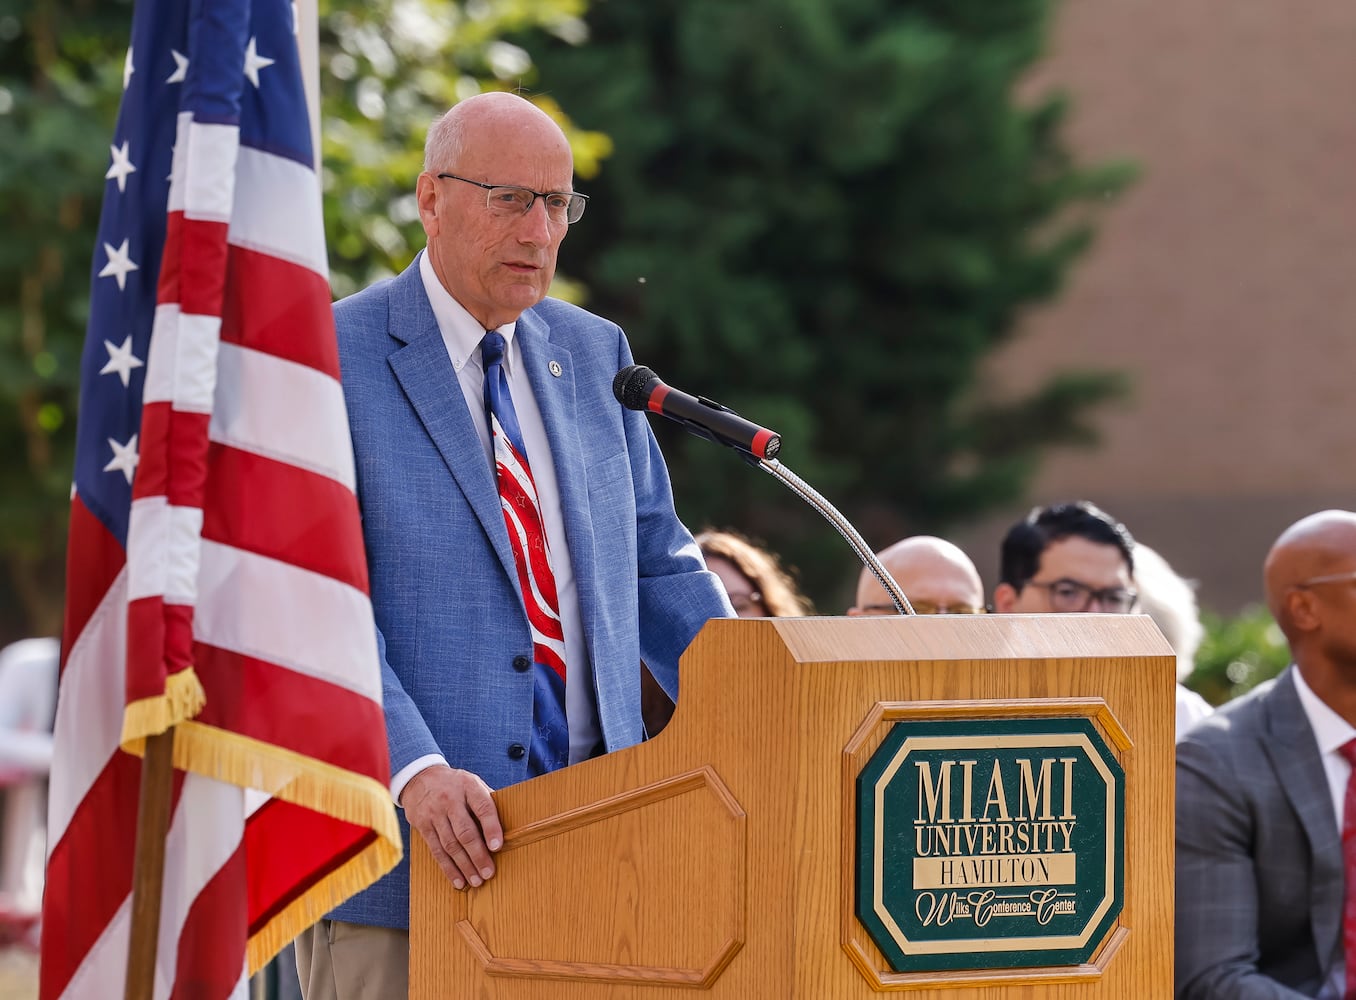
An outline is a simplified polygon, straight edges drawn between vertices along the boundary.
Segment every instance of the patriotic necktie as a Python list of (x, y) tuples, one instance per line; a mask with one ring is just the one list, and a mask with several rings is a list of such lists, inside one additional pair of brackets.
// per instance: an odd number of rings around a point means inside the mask
[(1346, 983), (1344, 995), (1345, 1000), (1356, 1000), (1356, 738), (1340, 746), (1339, 752), (1354, 766), (1345, 793), (1341, 834), (1345, 877), (1345, 893), (1343, 913), (1343, 943)]
[(563, 635), (555, 581), (539, 501), (504, 368), (505, 338), (493, 329), (484, 336), (481, 347), (485, 375), (484, 394), (486, 413), (490, 425), (501, 505), (533, 641), (534, 712), (532, 737), (529, 749), (529, 767), (533, 774), (545, 773), (568, 764), (569, 739), (565, 705), (566, 672)]

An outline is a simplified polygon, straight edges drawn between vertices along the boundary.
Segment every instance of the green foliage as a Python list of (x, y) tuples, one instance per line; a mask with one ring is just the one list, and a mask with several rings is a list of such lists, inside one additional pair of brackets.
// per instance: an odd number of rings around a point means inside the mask
[(1232, 618), (1206, 612), (1201, 615), (1206, 634), (1196, 656), (1195, 668), (1185, 683), (1212, 703), (1218, 705), (1238, 696), (1281, 672), (1291, 660), (1287, 642), (1267, 609), (1259, 605), (1251, 605)]
[[(577, 120), (612, 136), (617, 150), (597, 179), (581, 186), (594, 200), (564, 246), (564, 262), (590, 289), (589, 307), (627, 327), (638, 358), (673, 383), (704, 392), (784, 434), (783, 459), (842, 507), (869, 540), (883, 545), (909, 531), (944, 529), (1020, 496), (1044, 447), (1095, 440), (1090, 409), (1124, 387), (1107, 373), (1065, 373), (1028, 397), (1008, 402), (988, 397), (979, 382), (983, 358), (1011, 336), (1024, 308), (1051, 298), (1092, 235), (1086, 210), (1126, 184), (1128, 168), (1077, 166), (1058, 138), (1066, 107), (1058, 97), (1023, 104), (1013, 94), (1040, 51), (1050, 1), (897, 0), (596, 0), (587, 16), (590, 44), (570, 48), (539, 35), (527, 39), (545, 90), (567, 105)], [(803, 571), (817, 599), (839, 578), (823, 570), (850, 561), (830, 530), (769, 478), (733, 469), (730, 454), (661, 427), (682, 513), (691, 522), (731, 525), (765, 537)]]
[(0, 216), (6, 220), (6, 239), (0, 245), (0, 549), (4, 565), (5, 614), (0, 627), (10, 634), (56, 633), (60, 624), (62, 556), (72, 468), (79, 359), (87, 310), (91, 258), (122, 72), (131, 4), (122, 0), (48, 1), (0, 4), (0, 161)]

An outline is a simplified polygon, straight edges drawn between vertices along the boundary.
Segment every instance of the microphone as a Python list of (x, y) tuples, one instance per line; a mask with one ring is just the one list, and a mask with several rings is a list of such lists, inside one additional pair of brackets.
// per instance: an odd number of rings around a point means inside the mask
[(613, 394), (626, 409), (658, 413), (680, 423), (691, 433), (739, 451), (747, 460), (779, 480), (829, 521), (880, 582), (901, 615), (914, 615), (915, 611), (902, 590), (858, 532), (830, 502), (775, 458), (782, 442), (778, 434), (744, 419), (733, 411), (705, 397), (695, 397), (669, 387), (647, 366), (631, 365), (619, 371), (613, 381)]
[(773, 460), (779, 452), (781, 440), (778, 434), (742, 418), (737, 413), (705, 397), (695, 397), (666, 385), (649, 367), (632, 365), (619, 371), (613, 380), (613, 392), (618, 401), (629, 410), (654, 412), (680, 423), (692, 434), (738, 450), (757, 460)]

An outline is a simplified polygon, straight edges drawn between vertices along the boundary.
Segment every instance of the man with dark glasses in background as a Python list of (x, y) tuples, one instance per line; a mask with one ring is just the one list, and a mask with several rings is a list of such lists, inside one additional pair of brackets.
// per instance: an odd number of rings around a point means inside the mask
[(1138, 596), (1133, 583), (1133, 540), (1126, 527), (1086, 500), (1035, 508), (1009, 529), (1001, 544), (1000, 581), (994, 591), (993, 608), (996, 613), (1070, 613), (1093, 612), (1123, 614), (1138, 611)]

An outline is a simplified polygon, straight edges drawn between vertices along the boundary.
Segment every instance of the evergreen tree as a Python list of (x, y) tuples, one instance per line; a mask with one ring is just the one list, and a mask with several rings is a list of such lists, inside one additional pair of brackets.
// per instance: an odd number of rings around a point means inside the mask
[[(587, 16), (589, 43), (571, 48), (539, 35), (524, 42), (540, 72), (539, 87), (568, 107), (579, 125), (609, 134), (616, 148), (599, 177), (580, 186), (593, 200), (563, 248), (563, 265), (590, 289), (587, 306), (622, 323), (638, 357), (674, 385), (701, 392), (784, 434), (783, 460), (845, 511), (877, 547), (916, 530), (941, 531), (1020, 496), (1044, 447), (1093, 440), (1089, 409), (1121, 386), (1110, 373), (1062, 374), (1025, 399), (984, 399), (978, 381), (984, 357), (1012, 334), (1022, 310), (1052, 297), (1091, 235), (1085, 207), (1119, 190), (1130, 174), (1125, 166), (1080, 167), (1059, 140), (1065, 105), (1059, 97), (1023, 102), (1017, 88), (1041, 52), (1050, 0), (649, 0), (595, 0)], [(682, 512), (689, 522), (734, 526), (763, 538), (798, 565), (818, 600), (856, 575), (849, 557), (828, 527), (766, 475), (733, 467), (733, 455), (674, 429), (660, 428)]]
[(27, 634), (57, 634), (60, 628), (63, 549), (71, 483), (78, 371), (88, 305), (92, 254), (124, 64), (132, 4), (126, 0), (37, 0), (0, 7), (0, 164), (0, 215), (5, 221), (7, 238), (0, 242), (0, 504), (0, 643)]

